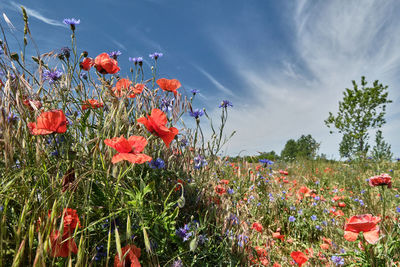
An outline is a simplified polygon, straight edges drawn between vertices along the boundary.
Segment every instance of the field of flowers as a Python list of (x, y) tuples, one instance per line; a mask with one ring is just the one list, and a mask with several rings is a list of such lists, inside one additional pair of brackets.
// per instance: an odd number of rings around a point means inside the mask
[[(199, 120), (212, 120), (205, 110), (196, 108), (196, 89), (185, 95), (178, 80), (158, 76), (157, 62), (162, 60), (163, 53), (151, 53), (152, 65), (150, 70), (144, 68), (142, 57), (130, 58), (131, 70), (119, 69), (120, 51), (92, 55), (76, 46), (76, 35), (80, 22), (76, 19), (65, 19), (64, 23), (70, 27), (71, 44), (56, 51), (27, 56), (25, 50), (31, 40), (27, 16), (23, 9), (25, 25), (21, 52), (8, 45), (6, 35), (2, 36), (0, 64), (1, 77), (0, 104), (0, 266), (293, 266), (400, 266), (400, 204), (398, 175), (400, 163), (365, 160), (345, 162), (320, 161), (273, 162), (265, 159), (256, 164), (230, 161), (219, 153), (230, 137), (224, 133), (229, 110), (234, 107), (227, 99), (215, 104), (221, 109), (220, 125), (211, 125), (212, 137), (204, 136)], [(187, 118), (194, 120), (193, 129), (184, 126)]]

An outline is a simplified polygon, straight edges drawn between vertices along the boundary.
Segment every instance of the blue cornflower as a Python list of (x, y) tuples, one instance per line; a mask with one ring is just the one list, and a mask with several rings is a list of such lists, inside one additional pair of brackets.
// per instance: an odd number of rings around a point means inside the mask
[(237, 216), (235, 214), (231, 214), (229, 218), (229, 220), (232, 224), (233, 225), (237, 225), (239, 224), (239, 220)]
[(182, 260), (178, 259), (176, 260), (172, 263), (171, 267), (180, 267), (184, 266)]
[(314, 199), (318, 201), (319, 199), (320, 201), (320, 196), (315, 196)]
[(312, 215), (311, 218), (313, 221), (317, 220), (317, 216), (316, 215)]
[(320, 184), (320, 181), (316, 181), (315, 184), (318, 185)]
[(60, 49), (60, 53), (58, 55), (59, 58), (62, 59), (64, 57), (68, 59), (70, 56), (71, 49), (67, 47), (63, 47)]
[(191, 110), (189, 111), (189, 115), (197, 119), (202, 116), (204, 115), (204, 111), (203, 110), (195, 109), (196, 110)]
[(322, 227), (318, 225), (316, 225), (316, 229), (322, 231)]
[(149, 57), (153, 59), (157, 60), (158, 58), (163, 56), (163, 53), (160, 53), (156, 52), (152, 54), (149, 54)]
[(332, 262), (335, 263), (336, 266), (344, 265), (344, 260), (343, 258), (339, 256), (333, 255), (331, 258)]
[(230, 188), (227, 190), (228, 194), (233, 194), (234, 192), (235, 191), (231, 188)]
[(400, 195), (398, 194), (396, 194), (395, 197), (398, 198), (399, 198)]
[(363, 194), (367, 191), (363, 190), (360, 190), (362, 191), (359, 193)]
[(63, 74), (61, 71), (57, 70), (52, 71), (48, 70), (44, 70), (43, 73), (43, 79), (49, 81), (49, 84), (52, 84), (60, 79)]
[(296, 210), (296, 207), (295, 206), (291, 206), (290, 209), (291, 210)]
[(155, 161), (154, 159), (149, 162), (150, 167), (153, 169), (164, 169), (165, 167), (165, 163), (161, 158), (157, 158)]
[(200, 92), (200, 91), (196, 89), (192, 89), (190, 92), (194, 95), (195, 95)]
[(200, 155), (199, 155), (194, 158), (194, 164), (195, 164), (194, 168), (196, 169), (200, 169), (202, 167), (207, 165), (208, 164), (204, 157)]
[(96, 246), (96, 250), (97, 252), (94, 259), (96, 260), (94, 261), (99, 261), (103, 258), (107, 256), (107, 250), (105, 249), (103, 245), (99, 246)]
[(328, 223), (327, 221), (323, 221), (322, 223), (325, 227), (326, 225), (327, 227)]
[(266, 165), (270, 165), (274, 164), (274, 162), (268, 159), (260, 159), (259, 162), (265, 164)]
[(80, 19), (70, 18), (70, 19), (68, 18), (66, 19), (64, 19), (63, 22), (65, 25), (70, 25), (72, 31), (76, 30), (75, 29), (75, 26), (80, 24)]
[(303, 210), (301, 208), (298, 212), (299, 215), (302, 215), (303, 214)]
[(290, 216), (289, 218), (289, 222), (293, 222), (297, 219), (293, 216)]
[(88, 76), (87, 77), (87, 73), (83, 72), (80, 74), (81, 79), (86, 80), (87, 80)]
[(233, 107), (232, 103), (231, 102), (227, 100), (223, 100), (219, 106), (219, 108), (222, 108)]
[(141, 57), (136, 57), (138, 58), (134, 57), (136, 58), (129, 57), (129, 61), (133, 62), (135, 65), (139, 64), (141, 66), (143, 62), (143, 58)]
[(172, 99), (166, 98), (162, 98), (161, 101), (161, 109), (163, 112), (172, 111), (173, 107), (173, 103), (175, 99), (173, 97)]
[(238, 236), (238, 244), (241, 248), (242, 247), (247, 243), (249, 238), (247, 238), (249, 237), (243, 234), (242, 234)]
[(188, 142), (186, 138), (182, 138), (180, 141), (180, 146), (182, 147), (186, 147), (188, 144)]
[(0, 206), (0, 211), (1, 213), (4, 209), (4, 207), (2, 206)]
[(399, 214), (400, 213), (400, 206), (396, 208), (396, 210)]
[(122, 53), (118, 50), (119, 51), (113, 51), (107, 54), (112, 58), (115, 59), (119, 58), (117, 57), (120, 56)]

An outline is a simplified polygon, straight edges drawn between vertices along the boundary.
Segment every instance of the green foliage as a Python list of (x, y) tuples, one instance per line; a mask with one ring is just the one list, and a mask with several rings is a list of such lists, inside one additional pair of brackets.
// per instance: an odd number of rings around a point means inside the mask
[(290, 161), (296, 159), (296, 158), (313, 159), (315, 158), (320, 145), (310, 134), (306, 136), (304, 135), (303, 135), (296, 141), (293, 139), (288, 140), (284, 148), (281, 153), (281, 158), (287, 161)]
[(391, 145), (390, 145), (384, 141), (382, 134), (382, 131), (378, 130), (376, 134), (375, 141), (375, 145), (373, 148), (372, 152), (372, 156), (374, 160), (380, 161), (384, 160), (389, 161), (393, 158), (393, 154), (391, 151)]
[(343, 100), (339, 102), (339, 110), (336, 116), (329, 112), (329, 117), (324, 121), (328, 128), (334, 127), (343, 135), (339, 150), (341, 157), (345, 157), (350, 158), (354, 156), (361, 156), (365, 157), (368, 152), (369, 148), (368, 140), (369, 136), (368, 131), (380, 127), (386, 123), (384, 117), (386, 109), (386, 105), (392, 102), (388, 97), (387, 87), (375, 80), (372, 87), (367, 87), (367, 83), (364, 76), (361, 77), (361, 89), (353, 79), (353, 89), (345, 88)]

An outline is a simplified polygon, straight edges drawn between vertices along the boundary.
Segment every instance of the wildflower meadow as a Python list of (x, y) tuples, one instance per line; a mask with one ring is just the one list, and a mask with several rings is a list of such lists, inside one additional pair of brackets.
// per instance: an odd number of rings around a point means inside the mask
[[(214, 99), (221, 116), (215, 118), (198, 104), (199, 90), (188, 88), (174, 77), (159, 75), (164, 53), (153, 52), (145, 58), (152, 62), (149, 68), (142, 57), (129, 58), (117, 51), (94, 54), (78, 46), (80, 18), (66, 18), (61, 22), (69, 27), (60, 29), (72, 38), (64, 47), (31, 55), (24, 52), (33, 42), (26, 10), (22, 7), (22, 17), (25, 27), (18, 37), (21, 42), (19, 47), (10, 46), (4, 30), (1, 38), (0, 79), (0, 266), (267, 266), (400, 266), (400, 222), (399, 161), (359, 156), (346, 160), (331, 160), (321, 157), (274, 158), (232, 157), (221, 152), (234, 133), (226, 132), (230, 112), (236, 105), (228, 99)], [(120, 60), (130, 61), (130, 69), (120, 68)], [(168, 66), (163, 65), (162, 73), (168, 73)], [(203, 122), (207, 123), (210, 131), (205, 131)]]

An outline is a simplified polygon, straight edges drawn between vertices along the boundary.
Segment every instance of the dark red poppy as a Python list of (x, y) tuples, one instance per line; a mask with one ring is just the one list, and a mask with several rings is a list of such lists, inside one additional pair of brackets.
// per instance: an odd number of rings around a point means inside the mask
[(95, 62), (92, 58), (88, 57), (87, 57), (81, 62), (80, 63), (80, 68), (81, 68), (86, 71), (89, 71), (91, 67), (95, 64)]
[(165, 91), (173, 92), (175, 96), (177, 93), (176, 89), (177, 90), (181, 86), (180, 82), (176, 79), (171, 79), (161, 78), (156, 81), (160, 88)]
[(224, 186), (220, 185), (217, 185), (215, 188), (215, 192), (220, 195), (225, 194), (226, 192), (226, 188), (225, 190)]
[(119, 255), (117, 252), (114, 259), (114, 267), (140, 267), (141, 265), (139, 261), (139, 260), (141, 253), (141, 249), (136, 247), (136, 246), (131, 244), (126, 246), (121, 249), (122, 255)]
[(71, 254), (77, 254), (78, 250), (77, 246), (74, 240), (70, 235), (69, 233), (63, 233), (62, 237), (58, 230), (54, 230), (50, 236), (51, 250), (51, 256), (54, 257), (67, 257)]
[(39, 117), (37, 118), (37, 122), (28, 123), (28, 127), (31, 134), (36, 135), (45, 135), (53, 133), (65, 133), (67, 129), (67, 120), (65, 115), (62, 110), (53, 110), (41, 113)]
[(168, 148), (170, 144), (175, 137), (179, 132), (175, 127), (166, 128), (167, 120), (167, 118), (165, 114), (159, 109), (153, 109), (150, 116), (144, 117), (137, 119), (137, 122), (142, 124), (146, 127), (148, 131), (154, 134), (162, 139)]
[(279, 173), (284, 175), (288, 175), (288, 172), (287, 171), (279, 170)]
[(82, 110), (85, 110), (91, 108), (93, 109), (102, 107), (105, 105), (102, 103), (98, 102), (98, 100), (94, 99), (90, 99), (86, 101), (85, 101), (83, 105), (82, 106)]
[(142, 163), (153, 160), (150, 156), (141, 153), (144, 149), (147, 144), (147, 140), (143, 137), (139, 136), (132, 136), (127, 139), (126, 140), (123, 135), (120, 137), (115, 137), (111, 139), (104, 140), (105, 144), (117, 150), (119, 153), (113, 156), (112, 163), (114, 164), (123, 160), (126, 160), (132, 163), (142, 164)]
[(301, 267), (302, 265), (308, 261), (308, 258), (303, 252), (299, 251), (295, 251), (291, 253), (291, 256), (294, 261)]
[(116, 73), (121, 69), (118, 67), (118, 63), (115, 59), (111, 58), (110, 57), (107, 53), (102, 53), (95, 58), (95, 66), (98, 72), (102, 74), (114, 74)]
[(360, 232), (363, 232), (363, 235), (366, 241), (371, 244), (375, 244), (379, 239), (379, 226), (377, 225), (381, 220), (381, 218), (373, 216), (370, 214), (365, 214), (361, 215), (357, 215), (350, 218), (345, 225), (345, 231), (344, 238), (347, 240), (352, 242), (356, 240)]
[(384, 174), (379, 175), (369, 178), (369, 185), (373, 187), (378, 186), (382, 186), (387, 185), (389, 189), (390, 188), (392, 187), (391, 176), (387, 175), (389, 174), (384, 173)]

